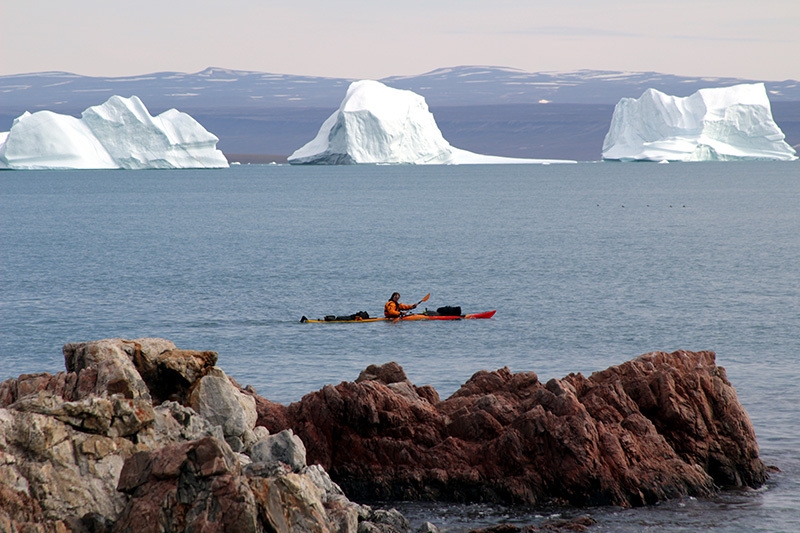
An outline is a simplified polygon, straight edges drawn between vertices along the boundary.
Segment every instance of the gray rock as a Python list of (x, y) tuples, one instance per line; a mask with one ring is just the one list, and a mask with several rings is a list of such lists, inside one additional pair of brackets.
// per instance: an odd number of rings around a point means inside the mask
[(225, 440), (234, 452), (239, 453), (243, 452), (245, 450), (245, 446), (243, 441), (240, 437), (236, 436), (226, 436)]
[(251, 462), (243, 465), (243, 470), (246, 476), (251, 477), (259, 477), (268, 478), (291, 473), (291, 468), (287, 465), (283, 463), (275, 461), (271, 462)]
[(253, 430), (253, 436), (255, 440), (254, 443), (267, 438), (270, 434), (269, 430), (263, 426), (256, 426)]
[(401, 513), (395, 509), (384, 510), (382, 509), (369, 509), (367, 519), (359, 523), (358, 533), (410, 533), (410, 526), (407, 519)]
[(304, 445), (299, 437), (295, 435), (291, 429), (287, 429), (275, 435), (271, 435), (265, 439), (254, 444), (250, 450), (250, 456), (254, 463), (261, 462), (268, 463), (274, 461), (278, 461), (287, 464), (297, 473), (306, 466), (306, 450)]
[[(0, 488), (13, 491), (23, 497), (34, 498), (47, 520), (56, 521), (72, 516), (82, 516), (88, 513), (96, 513), (110, 519), (114, 519), (124, 506), (125, 497), (116, 491), (116, 484), (126, 456), (132, 452), (133, 444), (125, 438), (114, 438), (80, 431), (55, 417), (37, 413), (0, 408)], [(4, 506), (0, 500), (0, 510)]]
[(145, 430), (138, 432), (137, 441), (149, 449), (153, 449), (174, 443), (200, 439), (206, 437), (214, 437), (220, 440), (224, 440), (224, 435), (220, 426), (212, 424), (192, 409), (170, 401), (161, 404), (154, 409), (154, 423)]
[(371, 522), (388, 525), (402, 533), (411, 531), (408, 520), (396, 509), (390, 509), (388, 510), (376, 510), (373, 515)]
[(242, 438), (248, 431), (252, 431), (255, 426), (257, 415), (254, 397), (242, 393), (233, 385), (221, 369), (215, 368), (198, 381), (189, 398), (189, 405), (199, 414), (213, 424), (221, 426), (226, 437), (230, 436)]
[(327, 497), (344, 495), (344, 493), (337, 483), (332, 481), (329, 475), (321, 465), (315, 465), (306, 466), (301, 472), (314, 482), (315, 485), (321, 489), (325, 495)]
[(140, 399), (132, 400), (116, 396), (112, 398), (94, 397), (72, 402), (67, 402), (48, 392), (43, 391), (34, 396), (27, 396), (8, 407), (12, 410), (40, 414), (52, 417), (79, 430), (113, 437), (133, 435), (152, 423), (155, 417), (153, 407), (148, 401)]

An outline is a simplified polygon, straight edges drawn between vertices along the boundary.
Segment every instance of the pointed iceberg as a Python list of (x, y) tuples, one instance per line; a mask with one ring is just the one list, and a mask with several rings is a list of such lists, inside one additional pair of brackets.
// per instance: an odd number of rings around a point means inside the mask
[(477, 154), (452, 147), (443, 137), (423, 97), (411, 91), (391, 88), (377, 81), (363, 80), (351, 83), (339, 108), (322, 125), (316, 137), (291, 155), (288, 160), (293, 164), (494, 164), (521, 163), (566, 163), (575, 161), (510, 158)]
[(687, 97), (671, 96), (654, 89), (647, 89), (639, 99), (623, 98), (616, 105), (609, 130), (604, 141), (602, 155), (605, 160), (638, 161), (721, 161), (744, 160), (776, 160), (787, 161), (797, 159), (796, 152), (785, 140), (784, 134), (774, 121), (764, 83), (734, 85), (730, 87), (701, 89)]
[(80, 119), (47, 111), (40, 111), (32, 114), (27, 112), (14, 120), (11, 130), (0, 134), (0, 169), (137, 169), (160, 168), (228, 168), (227, 158), (216, 147), (218, 139), (188, 114), (171, 109), (153, 118), (138, 97), (112, 96), (106, 103), (86, 109)]

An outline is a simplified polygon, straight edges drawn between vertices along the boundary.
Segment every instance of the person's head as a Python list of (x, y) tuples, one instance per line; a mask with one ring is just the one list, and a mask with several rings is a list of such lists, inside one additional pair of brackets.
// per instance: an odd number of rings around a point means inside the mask
[(395, 302), (399, 301), (400, 295), (398, 292), (394, 292), (391, 297), (390, 300), (395, 301)]

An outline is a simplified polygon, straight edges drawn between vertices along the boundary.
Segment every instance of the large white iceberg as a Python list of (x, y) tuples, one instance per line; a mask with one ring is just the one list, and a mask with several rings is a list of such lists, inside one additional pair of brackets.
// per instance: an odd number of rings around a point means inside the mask
[(32, 114), (27, 112), (14, 120), (11, 131), (0, 133), (0, 169), (74, 169), (223, 168), (229, 166), (226, 157), (215, 147), (219, 139), (208, 131), (188, 114), (170, 109), (153, 118), (138, 97), (113, 96), (103, 104), (86, 109), (79, 118), (47, 111), (40, 111)]
[(512, 158), (477, 154), (452, 147), (443, 137), (423, 97), (411, 91), (391, 88), (377, 81), (363, 80), (351, 83), (339, 108), (324, 122), (315, 138), (292, 154), (287, 160), (293, 164), (495, 164), (518, 163), (561, 163), (574, 161)]
[(687, 97), (670, 96), (654, 89), (647, 89), (639, 99), (623, 98), (616, 105), (609, 130), (605, 138), (602, 153), (603, 159), (629, 161), (704, 161), (759, 160), (797, 160), (796, 151), (784, 140), (785, 136), (773, 119), (770, 103), (763, 82), (720, 88), (701, 89)]

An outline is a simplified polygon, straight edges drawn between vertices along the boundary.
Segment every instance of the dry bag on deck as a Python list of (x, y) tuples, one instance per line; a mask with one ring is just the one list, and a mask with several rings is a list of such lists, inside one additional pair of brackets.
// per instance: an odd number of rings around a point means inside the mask
[(369, 314), (364, 311), (360, 311), (354, 314), (341, 316), (329, 315), (325, 316), (324, 320), (329, 322), (332, 321), (354, 321), (361, 320), (369, 318)]
[(445, 306), (437, 308), (436, 313), (441, 316), (461, 316), (461, 306)]

